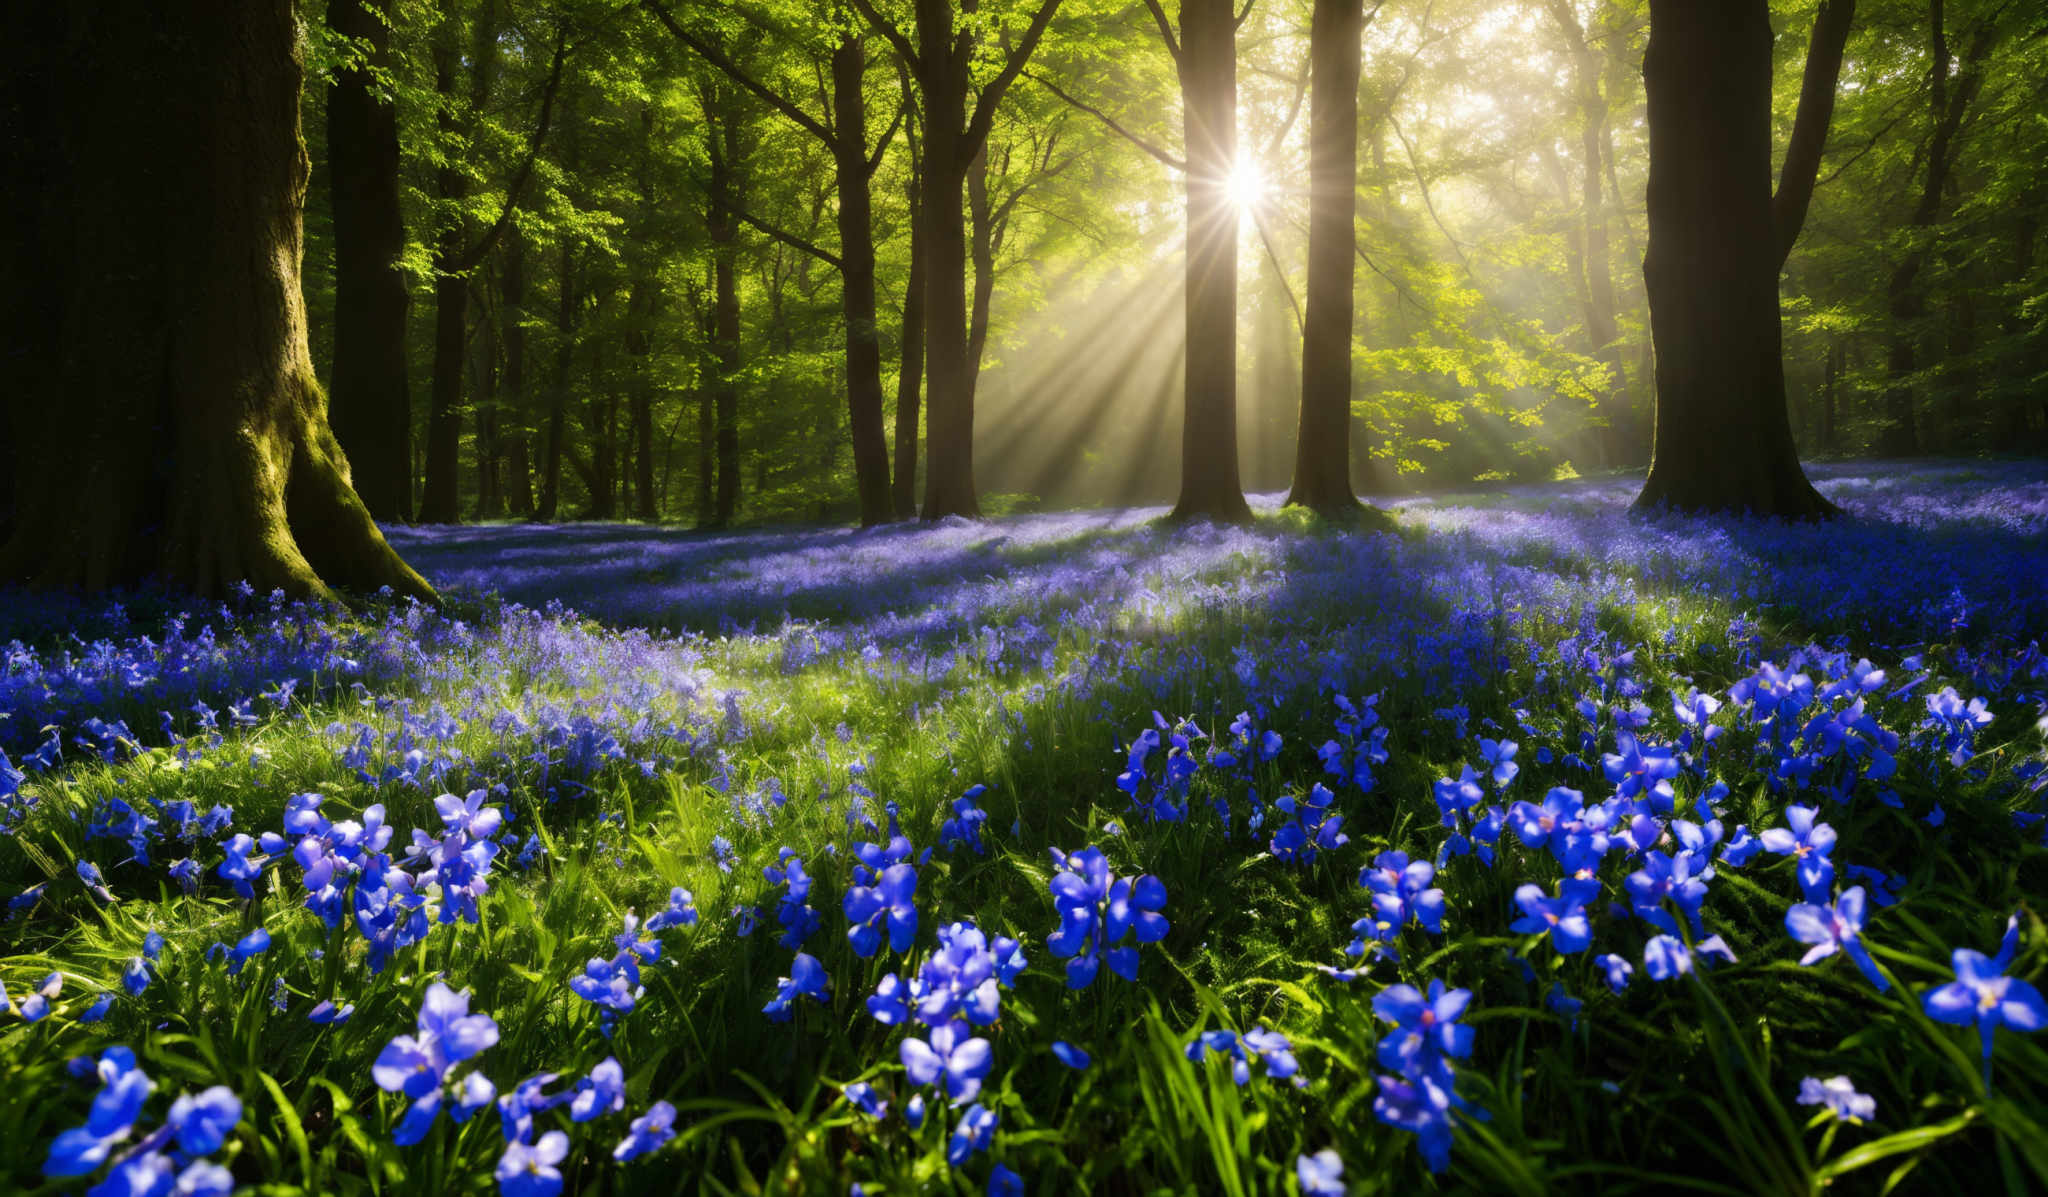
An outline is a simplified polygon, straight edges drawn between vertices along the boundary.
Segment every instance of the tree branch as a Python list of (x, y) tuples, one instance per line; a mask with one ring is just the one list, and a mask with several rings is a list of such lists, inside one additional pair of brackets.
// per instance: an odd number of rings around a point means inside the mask
[[(996, 107), (1023, 69), (1063, 0), (1043, 0), (1019, 43), (1008, 50), (1003, 67), (982, 91), (967, 126), (967, 145), (972, 146), (985, 139), (992, 125)], [(865, 5), (868, 0), (857, 0)]]
[(1772, 200), (1772, 214), (1779, 262), (1782, 266), (1798, 236), (1809, 208), (1835, 104), (1841, 65), (1856, 6), (1855, 0), (1821, 0), (1806, 56), (1800, 98), (1778, 186)]
[(665, 5), (658, 0), (641, 0), (642, 7), (649, 11), (680, 41), (711, 65), (774, 108), (777, 112), (797, 124), (829, 147), (835, 140), (832, 131), (792, 102), (755, 79), (730, 58), (710, 43), (693, 35), (676, 21)]
[(548, 131), (567, 53), (568, 26), (566, 22), (558, 27), (550, 73), (543, 90), (535, 127), (524, 158), (508, 185), (505, 200), (498, 216), (479, 241), (455, 263), (451, 273), (464, 273), (472, 269), (486, 257), (509, 226), (524, 188), (531, 176), (542, 144)]
[(733, 203), (718, 194), (707, 192), (712, 203), (737, 219), (777, 241), (826, 263), (837, 269), (843, 269), (843, 263), (840, 257), (826, 250), (807, 239), (770, 223)]
[(922, 61), (914, 47), (907, 37), (873, 7), (872, 0), (850, 0), (853, 4), (869, 22), (870, 26), (885, 37), (905, 64), (915, 71), (921, 73), (923, 68)]
[(1178, 63), (1181, 57), (1181, 49), (1170, 22), (1158, 0), (1145, 0), (1146, 6), (1152, 15), (1172, 58)]
[(1185, 173), (1188, 168), (1185, 162), (1133, 133), (1104, 112), (1072, 96), (1043, 76), (1032, 72), (1028, 77), (1071, 106), (1095, 117), (1113, 131), (1170, 168)]
[(878, 141), (872, 154), (868, 157), (865, 168), (866, 175), (871, 178), (881, 165), (887, 148), (905, 121), (908, 108), (907, 98), (900, 98), (896, 114), (889, 127)]

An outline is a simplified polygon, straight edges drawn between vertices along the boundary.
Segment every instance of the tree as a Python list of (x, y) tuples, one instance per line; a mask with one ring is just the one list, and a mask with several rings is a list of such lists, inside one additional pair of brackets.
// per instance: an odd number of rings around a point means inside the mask
[[(455, 101), (456, 73), (460, 58), (460, 0), (445, 0), (433, 50), (444, 160), (435, 177), (438, 195), (445, 203), (435, 241), (435, 334), (425, 476), (418, 516), (425, 523), (452, 523), (460, 521), (458, 489), (464, 349), (467, 339), (468, 275), (492, 251), (508, 227), (547, 133), (567, 54), (568, 23), (557, 25), (550, 68), (543, 85), (527, 151), (509, 180), (498, 217), (472, 242), (458, 204), (468, 195), (468, 181), (449, 145), (461, 134)], [(492, 90), (501, 36), (492, 18), (493, 6), (486, 3), (472, 26), (470, 108), (480, 113)]]
[(1172, 38), (1157, 0), (1148, 0), (1177, 65), (1182, 90), (1185, 150), (1186, 264), (1184, 399), (1180, 492), (1170, 519), (1205, 518), (1235, 523), (1250, 520), (1239, 476), (1236, 419), (1236, 307), (1238, 212), (1230, 197), (1229, 181), (1237, 167), (1236, 126), (1236, 30), (1244, 17), (1231, 12), (1231, 0), (1181, 0), (1178, 44)]
[(900, 320), (898, 379), (894, 434), (895, 461), (892, 482), (892, 510), (897, 519), (907, 519), (917, 515), (916, 490), (922, 377), (924, 368), (924, 230), (919, 194), (920, 177), (914, 113), (906, 127), (911, 163), (907, 193), (910, 262)]
[(400, 147), (396, 109), (390, 94), (393, 0), (331, 0), (326, 14), (330, 31), (351, 42), (351, 53), (327, 92), (327, 147), (334, 228), (335, 283), (334, 348), (329, 390), (333, 429), (351, 463), (357, 491), (373, 515), (388, 522), (412, 519), (412, 424), (407, 367), (405, 329), (410, 298), (401, 262), (406, 247), (400, 200)]
[(914, 0), (915, 43), (874, 8), (873, 0), (852, 0), (874, 28), (888, 40), (908, 67), (917, 89), (925, 125), (920, 202), (926, 240), (924, 247), (927, 441), (927, 485), (922, 517), (929, 521), (953, 515), (979, 516), (973, 469), (973, 385), (966, 297), (967, 248), (963, 208), (967, 173), (990, 130), (997, 107), (1028, 61), (1063, 0), (1041, 0), (1020, 37), (1005, 43), (1000, 66), (969, 106), (976, 38), (959, 16), (976, 13), (974, 0)]
[(1315, 0), (1311, 18), (1310, 50), (1309, 203), (1308, 262), (1303, 329), (1302, 374), (1294, 481), (1286, 503), (1336, 515), (1359, 506), (1351, 486), (1349, 442), (1354, 324), (1354, 277), (1359, 83), (1364, 12), (1361, 0)]
[(8, 274), (9, 423), (19, 447), (12, 473), (16, 519), (0, 552), (0, 580), (95, 589), (153, 579), (207, 595), (241, 582), (303, 596), (339, 586), (431, 597), (430, 587), (390, 549), (352, 486), (310, 359), (299, 275), (309, 162), (298, 129), (303, 67), (291, 0), (195, 0), (174, 6), (107, 0), (11, 8), (0, 26), (15, 57), (8, 106), (21, 116), (6, 141), (7, 210), (25, 267)]
[(1810, 194), (1829, 112), (1839, 60), (1821, 30), (1847, 32), (1854, 0), (1822, 0), (1786, 171), (1775, 204), (1771, 186), (1772, 35), (1767, 0), (1652, 0), (1644, 68), (1650, 152), (1648, 195), (1649, 243), (1643, 267), (1656, 355), (1656, 416), (1651, 470), (1635, 505), (1640, 509), (1737, 510), (1784, 518), (1817, 518), (1836, 511), (1808, 482), (1798, 461), (1786, 406), (1778, 290), (1778, 273), (1805, 213), (1800, 194)]
[[(1929, 135), (1923, 153), (1924, 167), (1919, 193), (1909, 218), (1909, 227), (1919, 233), (1932, 228), (1940, 217), (1944, 196), (1961, 147), (1959, 137), (1964, 122), (1985, 83), (1985, 61), (2001, 35), (1997, 19), (2003, 8), (1979, 21), (1951, 79), (1952, 54), (1946, 25), (1945, 0), (1930, 0), (1928, 74)], [(1918, 451), (1921, 439), (1916, 427), (1912, 376), (1918, 367), (1918, 324), (1926, 315), (1927, 303), (1923, 273), (1928, 257), (1924, 239), (1914, 242), (1892, 270), (1886, 284), (1887, 309), (1892, 319), (1886, 365), (1889, 376), (1886, 403), (1889, 426), (1877, 445), (1880, 452), (1896, 457)]]
[(884, 423), (880, 341), (876, 316), (876, 260), (869, 184), (897, 127), (893, 123), (871, 152), (867, 143), (866, 40), (852, 29), (840, 28), (829, 49), (830, 114), (819, 120), (779, 90), (758, 80), (715, 43), (680, 24), (659, 0), (642, 2), (673, 35), (732, 80), (819, 141), (833, 157), (840, 251), (835, 255), (777, 228), (764, 230), (836, 268), (842, 277), (842, 303), (847, 375), (847, 406), (861, 523), (870, 527), (892, 519), (888, 441)]

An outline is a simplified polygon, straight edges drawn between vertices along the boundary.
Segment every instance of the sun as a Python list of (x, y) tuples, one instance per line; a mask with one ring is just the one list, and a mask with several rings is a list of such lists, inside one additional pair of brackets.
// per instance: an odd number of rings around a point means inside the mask
[(1241, 157), (1225, 180), (1225, 194), (1231, 204), (1241, 210), (1251, 210), (1263, 203), (1267, 193), (1268, 183), (1263, 171), (1255, 161)]

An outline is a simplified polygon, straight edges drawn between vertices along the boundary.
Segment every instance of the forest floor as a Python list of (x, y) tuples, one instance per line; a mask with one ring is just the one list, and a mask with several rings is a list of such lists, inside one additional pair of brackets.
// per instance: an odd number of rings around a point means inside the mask
[(452, 601), (331, 609), (250, 595), (200, 608), (0, 596), (0, 1070), (0, 1191), (163, 1181), (338, 1193), (556, 1192), (973, 1191), (1373, 1192), (1424, 1183), (1475, 1191), (1815, 1192), (1833, 1182), (1920, 1192), (2048, 1187), (2048, 1011), (2029, 981), (2048, 971), (2048, 755), (2042, 724), (2048, 668), (2048, 468), (2036, 463), (1849, 464), (1812, 471), (1847, 518), (1820, 526), (1628, 516), (1629, 480), (1569, 483), (1391, 502), (1398, 532), (1348, 535), (1264, 503), (1251, 528), (1165, 528), (1154, 510), (1087, 511), (860, 531), (819, 527), (702, 534), (632, 524), (392, 529), (391, 540)]

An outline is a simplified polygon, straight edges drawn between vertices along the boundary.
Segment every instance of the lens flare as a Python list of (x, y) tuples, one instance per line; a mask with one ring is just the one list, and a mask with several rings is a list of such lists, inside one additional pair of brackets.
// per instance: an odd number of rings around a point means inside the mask
[(1241, 210), (1250, 210), (1264, 202), (1267, 193), (1268, 183), (1263, 171), (1255, 161), (1240, 158), (1225, 180), (1225, 191), (1230, 204)]

